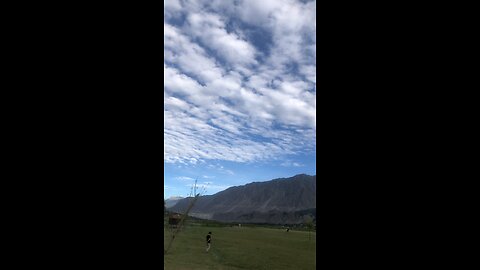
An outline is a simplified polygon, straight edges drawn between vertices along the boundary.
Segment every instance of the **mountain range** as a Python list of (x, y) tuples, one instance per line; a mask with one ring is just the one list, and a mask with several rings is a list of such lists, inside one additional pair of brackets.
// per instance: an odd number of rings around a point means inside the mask
[[(316, 220), (316, 175), (312, 176), (301, 174), (288, 178), (280, 178), (262, 182), (254, 182), (241, 186), (231, 187), (225, 190), (212, 195), (200, 196), (189, 213), (189, 215), (200, 218), (226, 222), (253, 223), (288, 224), (296, 224), (304, 222), (307, 216), (311, 216)], [(170, 211), (181, 213), (185, 212), (193, 198), (189, 197), (180, 200), (173, 206), (167, 209)]]
[(182, 199), (184, 199), (184, 197), (176, 196), (172, 196), (174, 197), (171, 197), (165, 200), (166, 209), (167, 208), (168, 208), (172, 207)]

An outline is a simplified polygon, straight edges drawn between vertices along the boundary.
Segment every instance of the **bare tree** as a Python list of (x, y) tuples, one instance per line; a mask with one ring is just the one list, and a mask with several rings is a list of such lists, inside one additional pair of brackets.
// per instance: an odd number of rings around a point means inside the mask
[[(197, 200), (201, 195), (200, 193), (197, 193), (193, 199), (190, 203), (187, 209), (182, 216), (176, 228), (172, 233), (172, 234), (171, 238), (167, 247), (168, 248), (164, 250), (164, 256), (168, 252), (176, 236), (180, 231), (190, 211), (193, 207)], [(197, 192), (197, 180), (195, 180), (195, 183), (193, 187), (192, 187), (194, 194)], [(205, 193), (205, 188), (201, 191)]]

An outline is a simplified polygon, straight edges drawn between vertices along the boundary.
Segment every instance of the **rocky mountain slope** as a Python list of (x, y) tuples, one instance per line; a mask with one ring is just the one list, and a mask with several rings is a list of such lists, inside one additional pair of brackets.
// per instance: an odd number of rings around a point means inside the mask
[[(312, 176), (301, 174), (293, 177), (276, 179), (264, 182), (255, 182), (242, 186), (233, 187), (213, 195), (202, 196), (197, 201), (189, 214), (201, 218), (229, 222), (288, 224), (298, 223), (302, 223), (306, 215), (311, 215), (316, 216), (316, 176)], [(168, 210), (181, 213), (186, 210), (192, 198), (184, 198)]]

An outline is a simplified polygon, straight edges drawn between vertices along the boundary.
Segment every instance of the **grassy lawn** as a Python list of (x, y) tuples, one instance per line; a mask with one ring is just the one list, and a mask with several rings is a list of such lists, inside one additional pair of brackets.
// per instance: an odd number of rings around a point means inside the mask
[[(165, 269), (170, 270), (196, 269), (200, 270), (207, 269), (247, 269), (251, 270), (262, 269), (289, 269), (308, 270), (315, 269), (316, 261), (315, 245), (316, 245), (315, 233), (311, 232), (311, 240), (308, 232), (296, 231), (287, 232), (281, 229), (236, 227), (211, 227), (190, 225), (178, 234), (169, 251), (164, 257)], [(205, 237), (210, 230), (212, 234), (212, 246), (209, 252), (205, 252)], [(172, 233), (165, 228), (164, 248), (166, 248)]]

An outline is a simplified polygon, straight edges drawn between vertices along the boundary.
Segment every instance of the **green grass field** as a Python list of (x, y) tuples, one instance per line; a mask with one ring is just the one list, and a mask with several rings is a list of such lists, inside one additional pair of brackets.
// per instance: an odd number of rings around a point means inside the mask
[[(164, 269), (168, 270), (199, 269), (222, 269), (226, 270), (241, 269), (257, 270), (286, 269), (311, 270), (316, 268), (316, 236), (314, 231), (309, 238), (309, 232), (301, 231), (293, 231), (287, 232), (282, 229), (263, 228), (259, 227), (252, 228), (244, 227), (213, 227), (188, 225), (177, 235), (169, 251), (164, 257)], [(212, 245), (209, 252), (204, 251), (206, 247), (205, 238), (210, 230), (212, 234)], [(164, 247), (166, 248), (171, 237), (170, 229), (164, 228)]]

